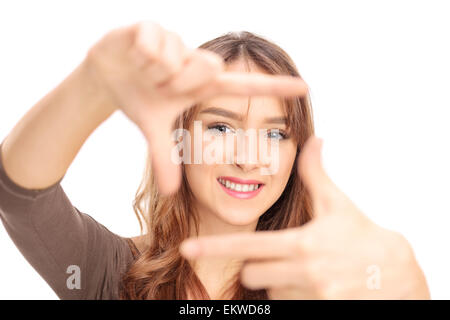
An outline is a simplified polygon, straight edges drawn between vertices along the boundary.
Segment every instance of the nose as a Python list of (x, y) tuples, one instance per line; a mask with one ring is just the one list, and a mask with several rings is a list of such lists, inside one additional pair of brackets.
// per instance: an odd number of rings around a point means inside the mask
[(235, 158), (234, 165), (241, 169), (244, 172), (249, 172), (260, 169), (259, 168), (267, 166), (267, 164), (263, 164), (260, 159), (259, 145), (253, 141), (253, 145), (250, 138), (246, 136), (245, 139), (245, 143), (240, 148), (236, 144), (235, 154)]
[(243, 172), (250, 172), (259, 168), (261, 166), (258, 164), (242, 163), (243, 164), (236, 163), (236, 166), (240, 168)]

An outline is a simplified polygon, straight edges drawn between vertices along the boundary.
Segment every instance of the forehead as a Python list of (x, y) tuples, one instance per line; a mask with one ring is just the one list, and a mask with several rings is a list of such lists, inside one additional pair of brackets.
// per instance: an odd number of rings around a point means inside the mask
[[(255, 120), (255, 121), (262, 120), (269, 117), (271, 118), (276, 117), (285, 117), (285, 111), (281, 100), (277, 98), (268, 96), (248, 97), (222, 96), (204, 101), (199, 105), (198, 112), (198, 116), (210, 114), (212, 112), (203, 112), (212, 109), (223, 109), (239, 115), (244, 119), (246, 119), (250, 121)], [(214, 114), (221, 114), (217, 112)]]
[[(286, 124), (287, 116), (283, 98), (271, 96), (239, 96), (221, 95), (198, 103), (195, 113), (196, 117), (209, 116), (213, 115), (230, 117), (239, 121), (256, 122), (274, 122)], [(232, 63), (225, 65), (225, 70), (230, 72), (249, 73), (254, 73), (269, 74), (249, 59), (240, 58)]]
[[(267, 117), (286, 117), (283, 105), (283, 101), (280, 97), (266, 96), (240, 97), (236, 96), (218, 96), (202, 102), (199, 106), (198, 110), (200, 113), (204, 110), (212, 107), (224, 109), (243, 115), (248, 119), (255, 119)], [(268, 74), (250, 60), (238, 59), (238, 60), (225, 66), (225, 71), (248, 73), (257, 73)]]

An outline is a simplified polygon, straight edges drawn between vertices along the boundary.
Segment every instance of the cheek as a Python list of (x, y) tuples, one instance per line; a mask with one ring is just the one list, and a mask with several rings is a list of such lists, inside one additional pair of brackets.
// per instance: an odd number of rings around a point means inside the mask
[(205, 195), (205, 190), (212, 187), (212, 183), (214, 179), (214, 167), (209, 165), (203, 164), (189, 164), (185, 165), (185, 169), (187, 181), (192, 191), (196, 197), (203, 196)]
[(274, 181), (276, 185), (285, 186), (293, 169), (294, 164), (296, 155), (296, 145), (292, 143), (291, 144), (280, 146), (279, 153), (279, 167), (278, 171), (274, 176)]
[(204, 165), (199, 165), (190, 164), (186, 165), (186, 175), (189, 186), (190, 184), (191, 189), (195, 190), (199, 184), (200, 186), (203, 179), (202, 176), (204, 174), (202, 169), (200, 168)]

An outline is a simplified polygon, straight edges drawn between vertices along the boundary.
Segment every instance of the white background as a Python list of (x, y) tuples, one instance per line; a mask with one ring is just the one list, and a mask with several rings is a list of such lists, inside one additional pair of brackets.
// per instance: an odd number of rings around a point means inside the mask
[[(331, 177), (371, 219), (382, 226), (402, 232), (412, 243), (418, 260), (424, 270), (434, 299), (450, 299), (450, 267), (450, 220), (449, 187), (450, 176), (449, 127), (450, 89), (449, 3), (445, 1), (226, 1), (2, 1), (0, 5), (0, 139), (4, 138), (24, 113), (71, 72), (84, 56), (89, 47), (111, 28), (143, 20), (152, 20), (181, 35), (187, 45), (192, 47), (230, 31), (248, 30), (262, 35), (278, 44), (288, 52), (297, 64), (300, 72), (311, 88), (317, 135), (324, 138), (324, 163)], [(91, 215), (111, 230), (123, 236), (138, 235), (139, 229), (131, 204), (143, 171), (146, 144), (135, 126), (117, 112), (113, 117), (98, 128), (85, 144), (61, 183), (73, 204), (82, 211)], [(0, 299), (54, 299), (58, 298), (17, 250), (2, 226), (0, 230)]]

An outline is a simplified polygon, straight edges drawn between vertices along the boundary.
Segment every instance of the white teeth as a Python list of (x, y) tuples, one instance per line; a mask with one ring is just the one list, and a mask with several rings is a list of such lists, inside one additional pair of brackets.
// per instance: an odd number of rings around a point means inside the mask
[(230, 180), (225, 180), (221, 178), (219, 178), (218, 181), (224, 186), (229, 189), (234, 190), (240, 192), (250, 192), (256, 190), (260, 187), (258, 184), (239, 184), (232, 182), (228, 181)]

